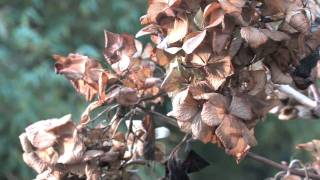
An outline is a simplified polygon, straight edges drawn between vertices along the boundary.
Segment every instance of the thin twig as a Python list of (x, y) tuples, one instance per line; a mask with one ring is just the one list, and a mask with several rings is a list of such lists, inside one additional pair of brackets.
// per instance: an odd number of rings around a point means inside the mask
[(314, 99), (317, 103), (320, 103), (320, 95), (319, 90), (316, 84), (315, 83), (311, 85), (310, 84), (310, 89), (313, 95)]
[(149, 165), (149, 162), (145, 160), (131, 160), (133, 161), (129, 161), (120, 168), (125, 168), (131, 165)]
[(295, 99), (302, 104), (311, 108), (315, 108), (317, 106), (317, 102), (311, 99), (300, 92), (291, 87), (292, 86), (286, 85), (277, 85), (276, 87), (282, 92), (286, 93), (287, 94), (291, 97)]
[[(315, 174), (310, 172), (311, 173), (305, 174), (307, 173), (303, 170), (299, 170), (290, 168), (284, 165), (278, 163), (259, 155), (252, 152), (248, 152), (247, 157), (259, 162), (261, 162), (265, 164), (281, 170), (287, 171), (293, 174), (298, 175), (302, 177), (309, 177), (316, 180), (320, 180), (320, 175)], [(311, 100), (311, 99), (299, 92), (295, 90), (289, 86), (284, 85), (277, 88), (280, 88), (278, 89), (286, 92), (290, 92), (288, 94), (295, 97), (296, 99), (298, 96), (298, 100), (300, 100), (309, 106), (314, 106), (315, 102)], [(136, 107), (140, 109), (145, 112), (148, 112), (152, 114), (160, 117), (167, 123), (172, 125), (176, 127), (178, 127), (178, 126), (175, 119), (164, 115), (158, 112), (151, 110), (149, 110), (137, 104)]]
[(145, 97), (144, 97), (140, 99), (138, 99), (140, 100), (136, 103), (139, 104), (144, 101), (152, 100), (162, 96), (165, 96), (167, 94), (164, 92), (159, 92), (159, 93), (153, 96)]
[(117, 123), (112, 135), (112, 140), (113, 138), (117, 132), (118, 129), (120, 125), (127, 117), (133, 113), (133, 110), (131, 110), (123, 116), (118, 122), (115, 123)]
[(135, 109), (134, 109), (132, 114), (130, 116), (129, 121), (130, 121), (127, 134), (126, 137), (127, 140), (131, 132), (133, 135), (134, 133), (132, 129), (133, 125), (133, 118), (136, 113)]
[(315, 180), (320, 180), (320, 175), (315, 174), (310, 172), (308, 174), (303, 170), (292, 169), (287, 166), (273, 161), (264, 157), (259, 155), (252, 152), (248, 152), (247, 156), (245, 156), (254, 160), (265, 164), (278, 169), (290, 172), (292, 174), (297, 175), (301, 177), (307, 177), (307, 176)]
[(158, 112), (151, 110), (149, 110), (139, 105), (136, 106), (136, 107), (147, 113), (148, 112), (154, 115), (161, 117), (163, 121), (164, 120), (167, 123), (172, 125), (173, 126), (178, 127), (178, 126), (175, 119), (164, 115)]
[(183, 144), (187, 141), (190, 134), (189, 133), (185, 134), (185, 135), (181, 141), (174, 147), (169, 156), (169, 159), (173, 157), (173, 156), (180, 148)]
[(90, 121), (91, 123), (95, 121), (96, 120), (105, 113), (112, 110), (120, 105), (117, 104), (113, 106), (110, 106), (105, 109), (96, 116)]

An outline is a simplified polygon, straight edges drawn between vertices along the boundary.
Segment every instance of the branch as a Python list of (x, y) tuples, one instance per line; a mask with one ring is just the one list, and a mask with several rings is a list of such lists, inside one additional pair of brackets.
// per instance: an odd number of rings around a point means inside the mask
[(130, 161), (120, 167), (120, 170), (122, 168), (126, 168), (131, 165), (148, 165), (149, 166), (150, 165), (148, 161), (144, 160), (134, 160)]
[(310, 89), (316, 102), (319, 103), (320, 101), (320, 95), (319, 90), (316, 84), (315, 83), (311, 85), (310, 84)]
[[(278, 163), (266, 158), (252, 152), (248, 152), (247, 157), (270, 166), (281, 170), (288, 171), (293, 174), (303, 177), (309, 177), (316, 180), (320, 180), (320, 175), (319, 175), (309, 172), (306, 175), (306, 172), (302, 170), (293, 169), (286, 166)], [(287, 85), (280, 85), (278, 88), (279, 90), (288, 94), (298, 100), (299, 102), (308, 106), (315, 107), (317, 103), (306, 96)], [(178, 127), (178, 126), (175, 119), (167, 116), (155, 111), (147, 109), (142, 106), (138, 104), (137, 103), (136, 107), (147, 113), (147, 112), (157, 116), (161, 117), (163, 121), (176, 127)], [(141, 162), (142, 164), (146, 162)], [(160, 96), (155, 95), (158, 97)]]
[(311, 108), (315, 108), (317, 106), (317, 102), (311, 99), (300, 92), (291, 87), (292, 86), (286, 85), (277, 85), (278, 90), (287, 94), (291, 97), (295, 99), (302, 104)]
[(147, 113), (147, 112), (160, 117), (162, 118), (162, 120), (169, 124), (171, 124), (173, 126), (178, 127), (178, 126), (175, 119), (162, 114), (153, 110), (149, 110), (145, 108), (140, 105), (136, 105), (136, 107), (140, 109), (144, 112)]
[(153, 96), (145, 97), (144, 97), (140, 99), (138, 99), (140, 100), (136, 103), (139, 104), (144, 101), (152, 100), (162, 96), (165, 96), (167, 94), (164, 92), (159, 92), (159, 93)]
[(309, 177), (316, 180), (320, 180), (320, 175), (319, 175), (309, 172), (306, 175), (306, 172), (302, 170), (292, 169), (285, 165), (278, 163), (266, 158), (252, 152), (248, 152), (247, 156), (245, 156), (254, 160), (270, 166), (278, 169), (290, 172), (292, 174), (297, 175), (301, 177)]

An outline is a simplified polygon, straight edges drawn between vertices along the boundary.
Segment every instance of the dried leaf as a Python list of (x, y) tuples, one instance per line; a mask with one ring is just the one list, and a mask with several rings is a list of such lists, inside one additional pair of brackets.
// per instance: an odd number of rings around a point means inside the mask
[(300, 65), (295, 68), (291, 75), (292, 75), (294, 81), (296, 86), (300, 89), (305, 89), (314, 82), (313, 78), (311, 78), (311, 73), (312, 71), (316, 66), (320, 57), (319, 53), (317, 50), (306, 57), (301, 60), (300, 61)]

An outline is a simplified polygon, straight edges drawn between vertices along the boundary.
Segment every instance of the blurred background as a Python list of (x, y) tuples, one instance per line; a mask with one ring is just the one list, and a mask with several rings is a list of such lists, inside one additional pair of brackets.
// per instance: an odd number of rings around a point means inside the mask
[[(104, 29), (120, 33), (127, 32), (134, 34), (141, 28), (138, 18), (146, 12), (146, 0), (79, 0), (57, 1), (29, 0), (0, 0), (0, 179), (17, 180), (28, 180), (35, 176), (34, 172), (22, 162), (22, 152), (18, 137), (27, 125), (39, 120), (62, 116), (69, 113), (73, 114), (73, 119), (77, 119), (87, 104), (84, 99), (78, 95), (64, 77), (56, 75), (53, 68), (52, 54), (61, 54), (66, 55), (70, 52), (78, 52), (103, 61)], [(299, 158), (308, 161), (308, 157), (294, 149), (295, 144), (304, 142), (320, 137), (320, 123), (315, 120), (297, 120), (288, 122), (280, 121), (274, 116), (270, 116), (263, 122), (258, 125), (256, 131), (256, 136), (259, 143), (253, 151), (279, 162), (284, 160), (289, 161), (295, 158)], [(238, 164), (222, 150), (213, 145), (205, 145), (196, 142), (191, 144), (193, 149), (210, 162), (210, 166), (200, 172), (192, 174), (192, 179), (222, 179), (226, 180), (239, 179), (249, 180), (264, 179), (274, 175), (277, 171), (260, 163), (247, 159)], [(164, 170), (158, 170), (155, 166), (141, 171), (143, 179), (156, 179)], [(173, 134), (167, 141), (170, 147), (181, 139), (182, 134), (173, 128)]]

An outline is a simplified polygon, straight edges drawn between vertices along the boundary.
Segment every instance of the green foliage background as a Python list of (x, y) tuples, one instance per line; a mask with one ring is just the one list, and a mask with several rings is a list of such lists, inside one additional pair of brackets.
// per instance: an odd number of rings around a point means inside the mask
[[(61, 1), (25, 0), (0, 0), (0, 163), (0, 179), (18, 180), (31, 179), (35, 176), (34, 172), (22, 162), (22, 151), (20, 147), (18, 136), (26, 126), (38, 120), (62, 116), (69, 113), (73, 114), (74, 119), (77, 119), (87, 104), (82, 97), (76, 94), (70, 84), (61, 76), (55, 75), (53, 68), (52, 54), (66, 54), (70, 52), (79, 52), (103, 61), (102, 55), (104, 43), (103, 29), (119, 33), (128, 32), (134, 35), (141, 27), (138, 18), (146, 12), (146, 0), (75, 0)], [(252, 150), (278, 161), (291, 159), (295, 157), (303, 157), (293, 151), (294, 144), (301, 143), (320, 136), (320, 123), (316, 121), (303, 121), (281, 122), (274, 117), (269, 117), (266, 121), (259, 124), (256, 131), (259, 145)], [(211, 166), (200, 172), (192, 175), (193, 179), (262, 179), (273, 175), (275, 170), (248, 159), (237, 165), (233, 159), (225, 155), (223, 151), (212, 145), (205, 145), (196, 142), (191, 145), (201, 155), (211, 162)], [(141, 172), (143, 179), (155, 179), (155, 172), (162, 172), (156, 168), (149, 168)], [(173, 128), (173, 134), (168, 140), (168, 147), (173, 146), (182, 135)]]

